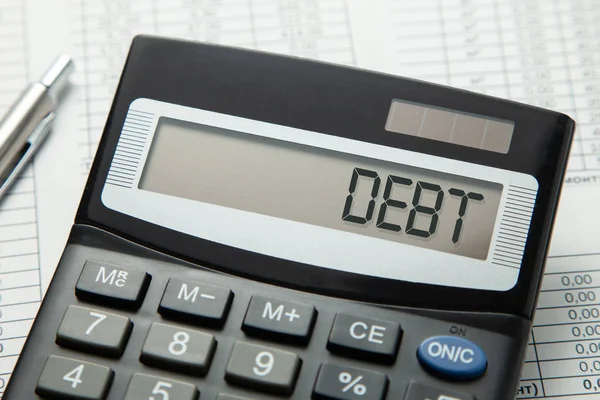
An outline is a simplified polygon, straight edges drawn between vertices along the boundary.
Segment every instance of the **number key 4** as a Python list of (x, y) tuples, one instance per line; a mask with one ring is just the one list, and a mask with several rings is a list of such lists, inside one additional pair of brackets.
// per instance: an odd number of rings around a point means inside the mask
[(114, 373), (110, 368), (96, 364), (84, 362), (77, 360), (63, 357), (53, 356), (49, 356), (45, 364), (37, 384), (36, 390), (36, 394), (45, 398), (52, 399), (81, 399), (100, 400), (105, 399), (113, 378)]

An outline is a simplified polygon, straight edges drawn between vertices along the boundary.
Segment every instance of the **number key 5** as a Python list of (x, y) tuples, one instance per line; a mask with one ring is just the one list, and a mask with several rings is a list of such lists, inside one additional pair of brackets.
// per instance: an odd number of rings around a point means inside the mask
[(124, 400), (137, 400), (141, 399), (156, 400), (197, 400), (199, 394), (197, 388), (193, 385), (188, 383), (166, 379), (157, 376), (135, 373), (132, 377), (128, 385)]

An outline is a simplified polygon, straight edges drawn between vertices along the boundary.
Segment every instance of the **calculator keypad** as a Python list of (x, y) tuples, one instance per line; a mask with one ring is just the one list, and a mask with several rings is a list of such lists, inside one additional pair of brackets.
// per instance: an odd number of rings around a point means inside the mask
[(382, 363), (389, 364), (394, 363), (398, 351), (399, 343), (402, 334), (402, 330), (399, 324), (395, 322), (375, 319), (342, 313), (338, 313), (335, 318), (328, 341), (327, 347), (330, 351), (355, 358), (360, 358)]
[(199, 398), (199, 393), (197, 389), (194, 385), (187, 383), (164, 378), (156, 376), (138, 373), (134, 373), (127, 387), (127, 391), (123, 400), (137, 400), (160, 399), (195, 400)]
[(217, 344), (213, 335), (197, 330), (184, 328), (177, 326), (160, 323), (153, 323), (143, 345), (140, 361), (145, 364), (195, 375), (204, 376), (208, 372)]
[(289, 394), (293, 391), (300, 368), (301, 361), (298, 355), (294, 353), (277, 349), (244, 342), (236, 342), (228, 362), (225, 373), (226, 380), (235, 385), (245, 386), (264, 391), (281, 394)]
[(388, 380), (385, 374), (377, 372), (354, 368), (343, 365), (339, 365), (330, 363), (324, 363), (320, 368), (312, 397), (316, 399), (363, 400), (383, 400), (387, 389)]
[(56, 356), (49, 356), (44, 366), (36, 388), (36, 393), (44, 398), (61, 400), (67, 398), (72, 399), (101, 400), (105, 399), (113, 377), (113, 372), (110, 368), (96, 364), (81, 361), (74, 359)]
[(228, 311), (232, 301), (233, 295), (230, 289), (200, 282), (171, 278), (168, 283), (159, 306), (159, 313), (166, 317), (196, 322), (203, 325), (214, 326), (222, 326), (225, 321)]
[(314, 306), (307, 304), (264, 297), (254, 295), (251, 300), (246, 313), (243, 324), (243, 331), (250, 335), (264, 336), (282, 339), (295, 342), (304, 343), (308, 342), (314, 323), (316, 316), (316, 310)]
[(136, 309), (140, 307), (150, 282), (150, 275), (146, 272), (141, 270), (91, 261), (87, 261), (76, 285), (76, 295), (81, 299), (94, 301), (101, 301), (105, 304), (115, 307)]
[(115, 314), (103, 311), (80, 306), (70, 305), (64, 315), (58, 330), (56, 340), (57, 344), (83, 351), (97, 353), (107, 356), (114, 357), (118, 357), (122, 355), (133, 325), (129, 318)]
[[(194, 382), (185, 382), (186, 376), (203, 377), (209, 373), (214, 355), (220, 350), (219, 358), (207, 380), (199, 383), (205, 397), (218, 400), (255, 400), (265, 393), (318, 400), (392, 400), (387, 392), (393, 390), (399, 400), (449, 399), (454, 400), (477, 400), (470, 394), (424, 385), (428, 381), (411, 383), (408, 392), (405, 385), (399, 392), (387, 372), (394, 368), (403, 332), (394, 315), (389, 318), (371, 318), (371, 314), (358, 311), (352, 314), (325, 308), (319, 310), (311, 303), (253, 293), (247, 297), (225, 286), (223, 280), (215, 279), (221, 286), (191, 279), (171, 278), (151, 287), (154, 302), (144, 298), (152, 278), (148, 272), (138, 269), (87, 261), (81, 273), (76, 288), (77, 298), (100, 305), (96, 307), (69, 305), (64, 313), (56, 335), (56, 343), (62, 347), (94, 354), (104, 358), (116, 370), (115, 395), (126, 400), (170, 398), (185, 400), (197, 400), (201, 395)], [(105, 399), (112, 383), (114, 372), (107, 366), (54, 355), (48, 358), (37, 383), (36, 393), (46, 399)], [(132, 362), (131, 354), (136, 361), (155, 369), (126, 372), (123, 378), (118, 366), (121, 361)], [(144, 307), (139, 311), (106, 312), (105, 307), (126, 308)], [(313, 351), (324, 353), (324, 358), (303, 360), (305, 354)], [(141, 348), (125, 352), (128, 342)], [(151, 313), (157, 312), (165, 319), (179, 321), (170, 323)], [(236, 319), (225, 326), (230, 312)], [(414, 361), (418, 366), (420, 360), (414, 347)], [(212, 388), (220, 379), (227, 382)], [(403, 381), (413, 377), (401, 375)], [(122, 359), (116, 362), (105, 357)], [(157, 322), (147, 321), (149, 315)], [(356, 366), (352, 360), (362, 360)], [(385, 316), (381, 311), (373, 315)]]

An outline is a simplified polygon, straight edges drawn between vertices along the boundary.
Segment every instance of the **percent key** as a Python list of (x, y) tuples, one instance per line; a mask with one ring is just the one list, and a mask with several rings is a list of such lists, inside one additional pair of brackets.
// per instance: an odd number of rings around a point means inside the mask
[(386, 375), (377, 372), (360, 369), (329, 363), (325, 363), (321, 365), (315, 386), (313, 398), (327, 400), (382, 400), (387, 390), (388, 380)]

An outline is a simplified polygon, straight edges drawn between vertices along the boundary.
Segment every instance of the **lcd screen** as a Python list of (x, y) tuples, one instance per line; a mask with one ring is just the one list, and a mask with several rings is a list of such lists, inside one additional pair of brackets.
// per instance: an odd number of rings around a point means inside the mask
[[(405, 165), (400, 162), (394, 163), (287, 141), (163, 117), (158, 124), (139, 184), (140, 189), (327, 228), (334, 229), (483, 260), (487, 258), (503, 189), (501, 184)], [(236, 229), (236, 221), (222, 221), (232, 229)]]

